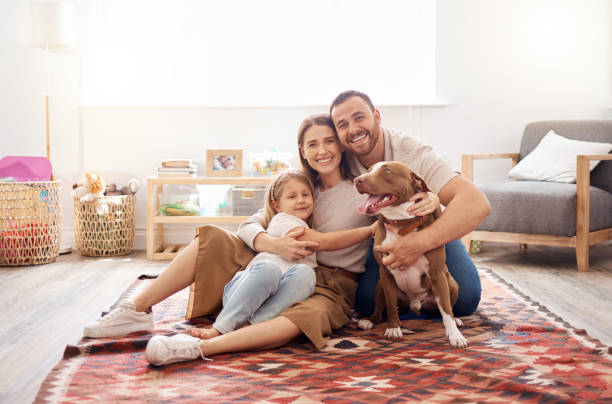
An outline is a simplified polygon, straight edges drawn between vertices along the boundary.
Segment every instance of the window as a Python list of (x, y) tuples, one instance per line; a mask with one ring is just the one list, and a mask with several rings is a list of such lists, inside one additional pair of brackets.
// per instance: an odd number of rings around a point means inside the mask
[(397, 105), (434, 100), (435, 96), (435, 0), (380, 0), (375, 2), (359, 0), (94, 0), (90, 9), (88, 54), (85, 58), (83, 96), (85, 105), (180, 106), (280, 106), (327, 105), (341, 90), (352, 89), (365, 91), (380, 105)]

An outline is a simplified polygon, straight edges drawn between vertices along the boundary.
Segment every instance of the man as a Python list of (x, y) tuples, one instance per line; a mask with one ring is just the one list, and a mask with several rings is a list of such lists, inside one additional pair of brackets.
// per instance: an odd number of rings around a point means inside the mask
[[(437, 193), (445, 210), (436, 222), (422, 231), (410, 233), (400, 237), (393, 245), (378, 250), (390, 253), (383, 259), (383, 263), (393, 269), (404, 269), (414, 263), (419, 256), (446, 243), (447, 264), (449, 271), (460, 285), (460, 296), (454, 308), (455, 314), (460, 316), (470, 314), (475, 310), (480, 299), (480, 282), (474, 265), (462, 244), (457, 239), (473, 230), (490, 214), (491, 208), (485, 196), (473, 184), (451, 168), (431, 147), (426, 145), (419, 139), (405, 135), (397, 131), (381, 127), (381, 118), (379, 110), (375, 109), (370, 99), (366, 94), (356, 91), (345, 91), (336, 97), (330, 106), (330, 113), (341, 143), (349, 152), (349, 158), (353, 174), (360, 174), (376, 163), (383, 161), (397, 160), (406, 164), (415, 172), (423, 177), (432, 190)], [(364, 276), (370, 278), (369, 283), (362, 278), (357, 293), (357, 310), (363, 314), (369, 314), (373, 308), (373, 295), (371, 283), (378, 281), (378, 270), (372, 271), (369, 265)]]
[[(477, 270), (464, 247), (458, 239), (476, 228), (491, 211), (487, 198), (475, 186), (456, 171), (430, 147), (417, 138), (405, 135), (398, 131), (381, 127), (381, 115), (366, 94), (350, 90), (339, 94), (330, 105), (330, 114), (342, 145), (347, 149), (352, 173), (358, 176), (375, 163), (394, 160), (403, 162), (423, 178), (431, 189), (437, 193), (445, 210), (435, 223), (422, 231), (408, 234), (401, 237), (391, 246), (379, 250), (390, 253), (382, 262), (394, 269), (406, 269), (423, 253), (445, 244), (447, 268), (459, 285), (459, 297), (453, 308), (455, 316), (471, 315), (476, 309), (480, 300), (481, 288)], [(298, 259), (311, 254), (310, 246), (294, 239), (301, 234), (276, 239), (263, 232), (254, 239), (253, 246), (258, 251), (272, 251), (289, 259)], [(366, 265), (366, 272), (361, 276), (356, 294), (356, 310), (362, 315), (370, 315), (373, 310), (375, 285), (378, 280), (378, 265), (371, 254)]]

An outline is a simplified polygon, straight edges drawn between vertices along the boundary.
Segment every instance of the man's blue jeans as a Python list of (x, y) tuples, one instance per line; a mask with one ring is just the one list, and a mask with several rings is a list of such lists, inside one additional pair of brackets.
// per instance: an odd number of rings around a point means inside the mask
[[(446, 264), (450, 273), (457, 282), (459, 286), (459, 295), (457, 301), (453, 307), (453, 314), (456, 316), (466, 316), (472, 314), (476, 309), (479, 303), (481, 296), (481, 283), (475, 266), (463, 244), (458, 239), (445, 245), (446, 259)], [(372, 314), (374, 309), (374, 303), (375, 288), (379, 278), (379, 267), (373, 255), (372, 245), (366, 263), (366, 271), (359, 277), (356, 298), (355, 308), (358, 313), (363, 316), (368, 316)], [(440, 317), (438, 312), (433, 313), (423, 310), (421, 318)], [(417, 318), (416, 314), (409, 312), (400, 317), (403, 319)]]

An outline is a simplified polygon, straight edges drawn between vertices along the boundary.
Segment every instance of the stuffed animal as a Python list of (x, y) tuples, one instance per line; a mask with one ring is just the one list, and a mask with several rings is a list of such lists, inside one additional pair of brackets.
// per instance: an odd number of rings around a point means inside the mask
[(140, 182), (137, 179), (133, 178), (128, 181), (127, 185), (122, 187), (119, 190), (114, 182), (107, 185), (104, 194), (106, 196), (112, 196), (131, 195), (135, 194), (139, 190), (140, 186)]
[(122, 193), (125, 194), (135, 194), (140, 188), (140, 183), (137, 179), (133, 178), (129, 180), (128, 181), (127, 185), (121, 188)]
[(81, 179), (81, 180), (74, 184), (73, 185), (73, 195), (77, 196), (81, 202), (88, 202), (93, 201), (103, 196), (104, 196), (105, 184), (104, 179), (95, 173), (91, 172), (86, 172)]

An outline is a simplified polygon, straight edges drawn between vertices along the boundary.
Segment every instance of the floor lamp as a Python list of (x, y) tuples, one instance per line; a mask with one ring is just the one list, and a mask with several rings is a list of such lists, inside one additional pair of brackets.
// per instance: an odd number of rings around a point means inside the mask
[(30, 5), (31, 41), (29, 45), (35, 47), (43, 49), (45, 53), (46, 84), (45, 105), (46, 139), (46, 156), (50, 161), (50, 130), (49, 107), (50, 67), (49, 66), (49, 53), (72, 53), (76, 44), (76, 24), (74, 8), (72, 4), (60, 1), (34, 1)]

